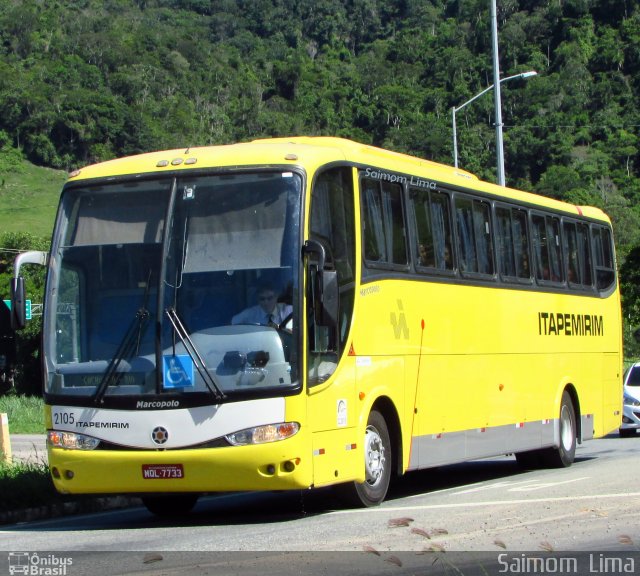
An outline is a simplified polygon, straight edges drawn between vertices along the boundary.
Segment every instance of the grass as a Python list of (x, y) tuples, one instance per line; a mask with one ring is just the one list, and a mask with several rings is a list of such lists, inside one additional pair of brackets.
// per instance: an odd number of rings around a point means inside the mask
[[(54, 488), (46, 463), (28, 463), (18, 462), (8, 463), (0, 461), (0, 513), (5, 512), (48, 505), (61, 501)], [(43, 402), (42, 398), (14, 395), (0, 396), (0, 413), (8, 414), (9, 432), (15, 434), (39, 434), (45, 432)]]
[(66, 172), (36, 166), (23, 160), (15, 169), (0, 173), (0, 229), (4, 232), (22, 232), (27, 231), (36, 236), (51, 237), (59, 195), (67, 176)]
[(7, 395), (0, 397), (0, 413), (6, 413), (8, 417), (9, 427), (10, 434), (44, 434), (46, 430), (44, 422), (44, 404), (42, 398), (30, 396)]
[(3, 512), (28, 508), (34, 508), (63, 501), (61, 496), (57, 494), (52, 482), (47, 465), (43, 463), (23, 463), (17, 462), (12, 464), (0, 463), (0, 513)]

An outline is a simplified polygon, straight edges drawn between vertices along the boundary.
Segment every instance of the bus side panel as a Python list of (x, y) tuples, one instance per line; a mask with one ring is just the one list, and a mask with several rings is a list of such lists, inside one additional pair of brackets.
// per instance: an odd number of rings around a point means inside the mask
[(600, 437), (617, 430), (621, 426), (622, 412), (621, 398), (623, 397), (622, 374), (623, 374), (622, 365), (622, 358), (621, 354), (604, 354), (602, 378), (603, 385), (603, 396), (602, 400), (603, 408), (603, 418), (596, 422), (595, 436)]
[(313, 485), (316, 487), (354, 480), (361, 482), (365, 481), (364, 466), (364, 455), (362, 441), (358, 441), (359, 436), (354, 428), (349, 428), (313, 433)]
[(327, 381), (310, 387), (307, 392), (308, 407), (307, 412), (307, 420), (312, 439), (312, 452), (314, 485), (318, 486), (355, 479), (364, 480), (362, 441), (364, 430), (360, 436), (360, 401), (356, 399), (356, 358), (344, 354), (337, 369)]

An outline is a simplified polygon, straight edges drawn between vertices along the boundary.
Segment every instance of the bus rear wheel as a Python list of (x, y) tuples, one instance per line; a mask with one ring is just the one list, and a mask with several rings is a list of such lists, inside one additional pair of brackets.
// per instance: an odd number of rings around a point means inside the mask
[(386, 422), (382, 414), (374, 410), (369, 416), (364, 439), (364, 451), (365, 481), (361, 483), (355, 482), (338, 486), (339, 496), (350, 505), (360, 507), (369, 507), (378, 505), (384, 500), (390, 484), (392, 460), (392, 454), (390, 438)]
[(544, 450), (542, 454), (544, 464), (548, 467), (559, 468), (570, 466), (574, 461), (577, 442), (577, 436), (576, 413), (570, 394), (565, 390), (563, 393), (559, 417), (559, 446)]
[(182, 494), (172, 494), (148, 496), (142, 498), (143, 503), (149, 512), (160, 517), (178, 517), (188, 514), (193, 508), (199, 499), (199, 494), (186, 493)]
[(553, 468), (569, 467), (574, 461), (577, 442), (577, 437), (576, 414), (573, 402), (569, 393), (565, 390), (562, 397), (559, 418), (559, 446), (518, 453), (515, 455), (518, 465), (524, 469)]

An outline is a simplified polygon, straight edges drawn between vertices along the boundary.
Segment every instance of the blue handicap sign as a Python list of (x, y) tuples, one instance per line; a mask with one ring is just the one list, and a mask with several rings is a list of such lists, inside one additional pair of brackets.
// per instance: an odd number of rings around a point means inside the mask
[(192, 360), (189, 355), (165, 355), (163, 359), (164, 388), (180, 388), (191, 387), (195, 385), (194, 376), (194, 365)]

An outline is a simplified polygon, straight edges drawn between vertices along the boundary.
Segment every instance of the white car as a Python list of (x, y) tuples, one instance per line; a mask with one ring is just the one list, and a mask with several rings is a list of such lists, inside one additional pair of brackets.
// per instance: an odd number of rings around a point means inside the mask
[(623, 416), (621, 425), (619, 431), (621, 437), (633, 436), (640, 427), (640, 361), (629, 367), (625, 373), (624, 377), (623, 396)]

